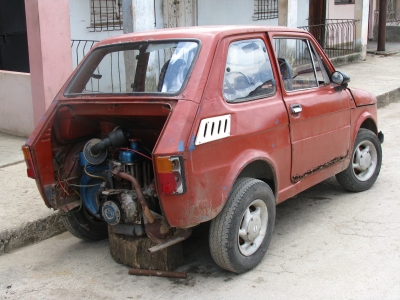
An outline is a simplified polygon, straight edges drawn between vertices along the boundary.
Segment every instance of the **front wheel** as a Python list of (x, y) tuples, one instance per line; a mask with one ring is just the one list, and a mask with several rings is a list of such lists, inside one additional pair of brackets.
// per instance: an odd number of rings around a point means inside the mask
[(354, 192), (359, 192), (367, 190), (375, 183), (380, 171), (382, 159), (382, 151), (380, 142), (377, 136), (371, 131), (367, 129), (361, 128), (358, 133), (354, 145), (354, 147), (349, 165), (345, 170), (337, 174), (336, 178), (340, 185), (347, 190)]
[(262, 259), (266, 252), (270, 242), (275, 221), (275, 198), (269, 186), (262, 181), (250, 178), (241, 178), (236, 181), (226, 204), (218, 216), (212, 220), (210, 227), (209, 239), (210, 251), (215, 262), (222, 268), (237, 273), (242, 273), (253, 269)]

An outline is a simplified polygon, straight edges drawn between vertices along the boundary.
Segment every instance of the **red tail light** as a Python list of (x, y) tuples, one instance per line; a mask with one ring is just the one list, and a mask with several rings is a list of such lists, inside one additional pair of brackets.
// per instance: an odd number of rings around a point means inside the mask
[(156, 161), (157, 167), (159, 185), (160, 185), (162, 193), (167, 195), (174, 194), (182, 194), (186, 191), (184, 178), (182, 158), (177, 156), (166, 156), (164, 157), (157, 157)]
[(22, 150), (27, 167), (27, 175), (29, 178), (36, 179), (36, 172), (34, 166), (32, 157), (31, 152), (29, 146), (22, 146)]

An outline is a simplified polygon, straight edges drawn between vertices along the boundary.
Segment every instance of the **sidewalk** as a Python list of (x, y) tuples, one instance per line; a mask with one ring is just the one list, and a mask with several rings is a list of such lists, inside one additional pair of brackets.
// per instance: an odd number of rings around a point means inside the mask
[(360, 88), (368, 91), (378, 97), (378, 108), (385, 106), (394, 101), (400, 101), (400, 43), (392, 43), (391, 46), (392, 51), (398, 52), (391, 55), (381, 55), (367, 54), (367, 60), (345, 65), (341, 65), (337, 67), (337, 70), (342, 71), (350, 76), (350, 80), (349, 87)]
[(0, 132), (0, 219), (0, 255), (6, 252), (10, 252), (25, 245), (35, 243), (60, 233), (65, 230), (57, 217), (57, 213), (47, 208), (44, 203), (39, 193), (34, 180), (26, 177), (26, 167), (21, 149), (21, 147), (27, 139), (10, 135)]
[[(17, 137), (0, 132), (0, 220), (0, 255), (28, 244), (35, 243), (59, 233), (65, 230), (57, 217), (57, 213), (46, 207), (37, 189), (35, 181), (26, 176), (26, 168), (21, 150), (21, 146), (25, 143), (25, 138)], [(340, 66), (336, 69), (344, 72), (350, 76), (351, 80), (349, 87), (360, 88), (369, 91), (378, 97), (378, 107), (382, 107), (392, 102), (400, 100), (400, 53), (391, 55), (381, 56), (368, 54), (365, 61)], [(395, 48), (400, 51), (400, 43), (396, 43)]]

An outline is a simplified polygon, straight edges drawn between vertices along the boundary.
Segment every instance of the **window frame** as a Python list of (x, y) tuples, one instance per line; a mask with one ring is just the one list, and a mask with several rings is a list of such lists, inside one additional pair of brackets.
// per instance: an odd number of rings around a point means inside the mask
[[(312, 87), (289, 90), (286, 90), (282, 76), (280, 68), (278, 67), (279, 75), (282, 88), (283, 91), (288, 94), (297, 92), (301, 91), (305, 91), (315, 89), (326, 86), (325, 77), (324, 80), (325, 84), (320, 86), (318, 79), (314, 58), (312, 54), (312, 49), (318, 54), (317, 58), (319, 63), (321, 63), (324, 68), (329, 80), (331, 80), (330, 75), (330, 70), (325, 64), (318, 51), (310, 39), (306, 36), (302, 36), (298, 35), (294, 36), (290, 35), (286, 36), (278, 34), (276, 35), (270, 36), (273, 46), (272, 46), (274, 50), (276, 58), (278, 59), (278, 54), (276, 53), (274, 39), (298, 40), (305, 41), (308, 49), (309, 53), (311, 59), (310, 60), (312, 64), (313, 72), (317, 85)], [(321, 71), (322, 75), (324, 73)], [(279, 66), (279, 62), (278, 65)]]
[(344, 0), (346, 1), (340, 0), (334, 0), (334, 5), (348, 5), (353, 4), (353, 5), (355, 4), (355, 0)]
[[(89, 53), (81, 63), (69, 81), (68, 84), (63, 92), (63, 96), (67, 98), (82, 97), (104, 96), (113, 97), (119, 97), (135, 95), (136, 96), (146, 96), (148, 95), (162, 97), (171, 97), (176, 96), (182, 93), (186, 87), (191, 77), (192, 72), (196, 64), (202, 48), (202, 42), (198, 39), (188, 39), (182, 38), (180, 39), (150, 40), (134, 42), (125, 42), (123, 43), (106, 45), (97, 47), (90, 51)], [(181, 87), (178, 91), (174, 92), (138, 92), (134, 91), (130, 92), (118, 92), (110, 93), (112, 92), (102, 93), (84, 93), (86, 92), (75, 93), (69, 92), (70, 89), (75, 83), (83, 75), (86, 65), (90, 63), (89, 59), (95, 51), (101, 51), (108, 48), (128, 46), (127, 47), (137, 44), (149, 43), (156, 44), (161, 44), (174, 43), (176, 42), (194, 42), (198, 45), (196, 54), (193, 59), (190, 67), (186, 75), (185, 81), (183, 82)], [(96, 65), (100, 63), (105, 56), (104, 54)], [(89, 78), (85, 85), (89, 82)], [(113, 52), (108, 52), (107, 54)]]
[[(262, 38), (260, 35), (256, 36), (242, 36), (234, 38), (229, 40), (225, 40), (226, 44), (224, 53), (225, 57), (223, 64), (223, 69), (222, 67), (221, 74), (222, 80), (220, 84), (220, 89), (222, 96), (223, 100), (228, 104), (236, 104), (255, 101), (255, 100), (259, 100), (273, 97), (277, 93), (276, 76), (271, 59), (270, 51), (268, 49), (268, 45), (264, 34), (260, 33), (264, 36)], [(227, 62), (229, 49), (232, 44), (238, 42), (247, 41), (251, 40), (260, 40), (263, 44), (265, 48), (265, 52), (269, 58), (271, 74), (272, 76), (271, 83), (274, 88), (273, 92), (266, 94), (258, 95), (251, 97), (242, 98), (238, 98), (233, 100), (226, 100), (224, 93), (225, 77), (225, 73)]]
[[(89, 21), (90, 26), (87, 27), (90, 32), (115, 31), (123, 31), (122, 8), (122, 0), (89, 0), (89, 8), (90, 10)], [(112, 11), (112, 18), (110, 18), (110, 8)], [(106, 10), (105, 15), (107, 17), (103, 18), (104, 13), (102, 11)], [(96, 16), (100, 19), (96, 22)], [(95, 7), (96, 2), (99, 6)], [(101, 5), (106, 2), (105, 6)], [(106, 4), (110, 2), (113, 4)]]

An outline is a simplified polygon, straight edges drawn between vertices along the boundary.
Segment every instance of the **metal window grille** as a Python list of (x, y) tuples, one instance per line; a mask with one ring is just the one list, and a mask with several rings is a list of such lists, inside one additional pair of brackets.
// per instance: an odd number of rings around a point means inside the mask
[(85, 56), (97, 41), (98, 40), (71, 40), (71, 44), (73, 63), (73, 68), (75, 69), (79, 64)]
[(90, 28), (92, 32), (103, 31), (107, 31), (122, 30), (122, 10), (121, 8), (122, 4), (122, 0), (90, 0), (91, 22)]
[(347, 55), (356, 52), (355, 42), (356, 23), (360, 21), (357, 20), (347, 19), (326, 19), (324, 24), (314, 25), (310, 26), (298, 27), (310, 32), (318, 41), (326, 53), (330, 58)]
[(355, 0), (335, 0), (334, 2), (335, 6), (337, 4), (354, 4), (355, 2)]
[(255, 0), (254, 5), (254, 10), (253, 19), (254, 21), (259, 20), (273, 19), (278, 18), (278, 0)]

